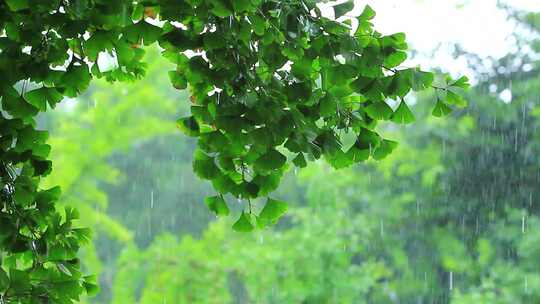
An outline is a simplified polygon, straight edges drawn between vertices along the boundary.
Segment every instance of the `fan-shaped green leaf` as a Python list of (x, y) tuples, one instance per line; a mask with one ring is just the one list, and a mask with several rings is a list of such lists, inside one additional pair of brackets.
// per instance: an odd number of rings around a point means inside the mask
[(237, 221), (233, 224), (232, 229), (238, 232), (249, 232), (253, 231), (255, 227), (254, 226), (250, 218), (251, 217), (248, 213), (242, 212), (240, 216)]
[(401, 101), (401, 103), (393, 114), (391, 120), (396, 123), (401, 124), (408, 124), (414, 122), (415, 118), (414, 115), (404, 101)]
[(264, 207), (261, 211), (257, 219), (259, 226), (263, 227), (271, 225), (276, 223), (279, 219), (281, 217), (287, 212), (288, 206), (285, 202), (268, 198), (268, 199)]
[(384, 63), (385, 67), (388, 68), (393, 68), (398, 66), (404, 62), (407, 58), (407, 54), (404, 52), (400, 51), (396, 51), (385, 58)]
[(377, 160), (381, 160), (388, 156), (395, 148), (397, 148), (398, 144), (397, 142), (385, 139), (381, 142), (381, 143), (379, 147), (377, 147), (373, 153), (373, 158)]
[(286, 157), (275, 149), (271, 149), (257, 159), (254, 164), (254, 168), (259, 171), (268, 171), (281, 168), (286, 162)]
[(213, 196), (205, 198), (205, 203), (212, 212), (217, 216), (225, 216), (229, 215), (229, 209), (226, 202), (225, 201), (222, 196)]
[(438, 117), (442, 117), (447, 115), (451, 113), (452, 111), (452, 110), (448, 105), (443, 102), (439, 100), (438, 100), (433, 110), (432, 115)]
[(390, 118), (392, 116), (393, 112), (391, 107), (383, 101), (379, 101), (381, 102), (375, 102), (368, 106), (364, 109), (369, 116), (374, 119), (379, 120), (386, 120)]
[(349, 0), (345, 2), (334, 6), (335, 17), (336, 19), (342, 16), (351, 11), (354, 7), (354, 1), (350, 0)]

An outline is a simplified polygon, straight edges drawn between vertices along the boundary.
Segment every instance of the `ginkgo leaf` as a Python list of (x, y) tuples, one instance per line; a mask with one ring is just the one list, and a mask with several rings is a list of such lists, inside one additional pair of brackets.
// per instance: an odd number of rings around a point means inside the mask
[(254, 164), (255, 169), (258, 170), (267, 171), (281, 168), (286, 162), (286, 157), (275, 149), (271, 149), (257, 159)]
[(470, 87), (469, 80), (467, 76), (463, 76), (458, 79), (448, 84), (451, 86), (455, 86), (464, 89), (466, 89)]
[(36, 89), (26, 93), (25, 97), (27, 101), (31, 104), (35, 106), (41, 111), (47, 111), (47, 103), (51, 108), (55, 108), (56, 104), (63, 99), (63, 95), (54, 88), (41, 87), (43, 88)]
[(288, 206), (285, 202), (268, 198), (266, 203), (264, 207), (261, 211), (257, 218), (257, 221), (262, 227), (274, 224), (287, 212)]
[(214, 158), (208, 155), (201, 150), (196, 150), (193, 165), (194, 172), (200, 177), (206, 179), (213, 179), (219, 175), (220, 171), (215, 162)]
[(300, 153), (293, 159), (293, 163), (298, 167), (303, 168), (307, 166), (307, 163), (303, 154), (301, 153)]
[(351, 11), (354, 7), (354, 1), (350, 0), (347, 1), (334, 6), (333, 7), (335, 13), (335, 17), (336, 19), (342, 16)]
[(163, 30), (159, 27), (149, 23), (144, 20), (142, 20), (137, 23), (131, 25), (125, 28), (124, 33), (125, 37), (129, 42), (137, 44), (141, 43), (141, 39), (144, 45), (149, 45), (157, 41), (161, 34)]
[(415, 69), (410, 70), (411, 72), (410, 79), (411, 85), (414, 91), (420, 91), (429, 88), (432, 84), (434, 80), (434, 74), (429, 72), (420, 71), (420, 70), (415, 68)]
[(92, 61), (96, 61), (100, 52), (107, 51), (105, 50), (111, 51), (114, 46), (115, 36), (114, 32), (110, 31), (101, 30), (93, 33), (87, 40), (83, 42), (83, 47), (85, 54), (88, 58), (88, 59)]
[(398, 107), (393, 114), (391, 120), (396, 123), (401, 124), (408, 124), (414, 122), (415, 118), (414, 115), (407, 105), (404, 101), (401, 101)]
[(381, 142), (380, 146), (377, 147), (373, 153), (373, 158), (376, 160), (381, 160), (388, 156), (390, 154), (397, 148), (398, 144), (397, 142), (385, 139)]
[(369, 116), (374, 119), (381, 120), (385, 120), (389, 119), (392, 115), (393, 112), (391, 107), (383, 101), (379, 102), (375, 102), (368, 106), (364, 109)]
[(360, 19), (364, 19), (368, 20), (373, 19), (376, 15), (375, 11), (370, 7), (372, 6), (366, 5), (363, 11), (358, 18)]
[(452, 111), (452, 110), (448, 105), (443, 102), (439, 100), (438, 100), (432, 112), (432, 115), (438, 117), (442, 117), (447, 115), (451, 113)]
[(212, 212), (217, 216), (225, 216), (229, 215), (229, 209), (226, 202), (225, 201), (222, 196), (218, 195), (219, 196), (213, 196), (205, 198), (205, 203)]
[(249, 232), (253, 231), (255, 227), (254, 226), (252, 222), (248, 213), (242, 212), (240, 216), (237, 221), (233, 224), (232, 229), (238, 232)]
[(407, 53), (400, 51), (398, 51), (391, 54), (387, 57), (385, 58), (384, 62), (384, 66), (387, 68), (393, 68), (398, 66), (404, 62), (407, 58)]
[(90, 83), (92, 76), (89, 71), (88, 67), (85, 65), (71, 65), (63, 75), (61, 79), (62, 85), (60, 92), (69, 97), (75, 97), (82, 92), (87, 89)]

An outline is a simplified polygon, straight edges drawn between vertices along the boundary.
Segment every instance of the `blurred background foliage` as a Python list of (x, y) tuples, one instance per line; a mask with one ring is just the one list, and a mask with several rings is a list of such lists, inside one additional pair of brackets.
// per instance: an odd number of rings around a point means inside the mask
[(401, 145), (387, 159), (337, 171), (322, 162), (315, 163), (300, 171), (291, 171), (275, 196), (291, 202), (291, 209), (275, 228), (248, 234), (235, 233), (230, 227), (234, 219), (214, 219), (203, 203), (203, 197), (212, 194), (210, 187), (192, 174), (191, 157), (196, 143), (177, 133), (174, 119), (190, 109), (187, 95), (170, 87), (166, 71), (171, 68), (151, 49), (147, 55), (148, 68), (145, 79), (133, 84), (113, 85), (98, 81), (80, 99), (64, 101), (58, 110), (42, 115), (40, 124), (51, 131), (52, 157), (55, 169), (44, 185), (60, 185), (63, 190), (62, 204), (73, 205), (80, 210), (84, 224), (94, 229), (94, 243), (83, 250), (85, 267), (99, 275), (102, 290), (96, 298), (84, 300), (90, 303), (458, 303), (540, 303), (540, 134), (540, 40), (529, 39), (540, 34), (540, 14), (518, 12), (502, 7), (528, 30), (527, 38), (515, 34), (520, 50), (497, 60), (482, 58), (456, 47), (456, 56), (466, 56), (478, 82), (467, 98), (471, 105), (444, 120), (430, 116), (430, 94), (416, 96), (414, 109), (418, 122), (406, 127), (382, 126), (382, 131)]

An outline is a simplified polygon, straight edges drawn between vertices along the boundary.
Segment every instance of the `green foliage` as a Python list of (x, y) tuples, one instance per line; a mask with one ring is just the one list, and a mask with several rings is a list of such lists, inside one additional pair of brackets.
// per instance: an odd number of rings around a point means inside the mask
[[(158, 41), (166, 58), (176, 65), (176, 72), (168, 74), (174, 87), (190, 89), (193, 115), (178, 122), (180, 129), (198, 139), (199, 149), (192, 167), (201, 178), (210, 180), (218, 192), (248, 199), (249, 211), (242, 214), (244, 220), (252, 221), (250, 198), (264, 196), (277, 187), (288, 162), (280, 147), (311, 159), (324, 157), (337, 167), (344, 167), (367, 159), (382, 141), (374, 129), (378, 120), (391, 118), (389, 109), (384, 107), (385, 99), (403, 97), (411, 90), (429, 88), (432, 74), (414, 69), (399, 70), (394, 68), (406, 59), (404, 34), (383, 36), (372, 28), (373, 11), (368, 6), (358, 18), (359, 27), (352, 33), (348, 21), (340, 22), (323, 17), (315, 1), (229, 1), (215, 0), (176, 2), (172, 1), (42, 1), (10, 0), (1, 3), (0, 69), (3, 76), (0, 91), (2, 109), (0, 113), (2, 206), (0, 216), (4, 236), (0, 248), (6, 253), (1, 265), (7, 270), (10, 286), (2, 295), (4, 301), (30, 303), (45, 299), (62, 303), (76, 301), (84, 289), (93, 294), (95, 290), (93, 281), (81, 275), (75, 254), (86, 237), (72, 224), (71, 211), (63, 218), (54, 206), (58, 199), (39, 187), (39, 179), (50, 173), (52, 164), (47, 159), (50, 147), (45, 144), (46, 133), (36, 130), (35, 118), (38, 113), (56, 105), (62, 97), (76, 97), (85, 91), (93, 78), (122, 81), (140, 79), (145, 71), (142, 47)], [(442, 87), (437, 87), (439, 102), (462, 106), (465, 102), (457, 93), (466, 86), (466, 79), (454, 81), (446, 79)], [(350, 152), (341, 150), (340, 135), (343, 131), (352, 132), (359, 138)], [(354, 7), (349, 3), (334, 6), (336, 16), (341, 16)], [(402, 108), (395, 116), (402, 122), (411, 120)], [(113, 58), (112, 68), (102, 66), (100, 59)], [(195, 55), (187, 58), (185, 50), (193, 51)], [(292, 164), (304, 166), (304, 161), (298, 160)], [(289, 63), (292, 69), (282, 68)]]
[[(114, 283), (114, 303), (122, 303), (126, 299), (144, 304), (160, 300), (199, 303), (393, 303), (537, 303), (540, 298), (538, 291), (540, 280), (537, 269), (540, 255), (539, 230), (540, 226), (539, 207), (530, 198), (538, 197), (538, 166), (539, 136), (534, 130), (539, 126), (539, 105), (529, 101), (540, 89), (537, 72), (532, 79), (513, 80), (514, 101), (507, 105), (495, 96), (485, 95), (482, 84), (467, 97), (475, 103), (465, 111), (457, 111), (446, 120), (432, 118), (423, 101), (433, 97), (421, 95), (414, 109), (423, 127), (385, 128), (385, 135), (398, 139), (400, 143), (382, 141), (370, 133), (364, 134), (379, 151), (396, 150), (382, 162), (369, 161), (361, 165), (341, 170), (333, 170), (321, 162), (314, 162), (287, 180), (277, 194), (294, 206), (280, 222), (270, 230), (253, 231), (253, 220), (244, 213), (239, 221), (249, 233), (235, 233), (229, 229), (231, 219), (221, 218), (211, 224), (200, 238), (160, 236), (147, 248), (125, 250), (118, 265), (119, 273)], [(282, 213), (279, 202), (258, 214), (260, 219), (265, 212), (271, 217)], [(500, 138), (511, 138), (511, 144), (501, 142)], [(126, 277), (137, 277), (135, 284)]]
[[(91, 227), (94, 232), (93, 243), (82, 248), (80, 256), (83, 268), (91, 270), (96, 275), (101, 285), (105, 284), (96, 301), (100, 303), (107, 301), (109, 293), (105, 279), (113, 275), (116, 255), (104, 249), (125, 246), (134, 242), (141, 246), (149, 243), (153, 235), (167, 229), (186, 230), (180, 223), (191, 223), (187, 231), (195, 233), (205, 224), (210, 214), (204, 209), (179, 215), (175, 211), (179, 207), (172, 205), (166, 206), (162, 201), (174, 202), (178, 205), (192, 197), (200, 204), (201, 198), (210, 193), (206, 187), (195, 183), (189, 160), (194, 143), (188, 139), (179, 141), (174, 121), (189, 110), (187, 103), (179, 104), (179, 100), (187, 100), (186, 94), (170, 87), (167, 76), (162, 69), (171, 67), (164, 59), (160, 60), (158, 51), (151, 48), (145, 58), (149, 63), (145, 77), (136, 83), (118, 86), (97, 80), (76, 102), (61, 103), (56, 111), (49, 112), (38, 119), (38, 124), (47, 127), (51, 133), (49, 143), (54, 146), (50, 157), (56, 168), (41, 184), (46, 187), (60, 185), (63, 191), (57, 206), (68, 205), (76, 207), (82, 214), (80, 221), (82, 226)], [(168, 155), (167, 162), (154, 163), (151, 158), (160, 155)], [(156, 201), (151, 213), (140, 213)], [(157, 224), (162, 218), (167, 218), (167, 225)], [(131, 187), (133, 182), (137, 182), (138, 188)], [(160, 177), (148, 177), (152, 173)], [(130, 202), (128, 208), (122, 204)], [(179, 184), (186, 185), (183, 189)]]
[[(536, 201), (540, 196), (539, 175), (540, 138), (537, 131), (540, 121), (540, 106), (536, 97), (540, 91), (538, 68), (530, 72), (512, 75), (496, 73), (480, 82), (466, 98), (475, 101), (465, 110), (456, 109), (446, 120), (431, 117), (425, 101), (437, 97), (431, 94), (420, 94), (416, 103), (410, 105), (421, 124), (414, 127), (381, 126), (382, 134), (397, 140), (401, 144), (381, 138), (372, 132), (360, 130), (367, 145), (354, 145), (357, 155), (387, 156), (384, 162), (368, 161), (358, 166), (337, 171), (321, 162), (312, 162), (304, 169), (284, 177), (285, 181), (275, 195), (289, 202), (293, 206), (274, 228), (241, 234), (230, 231), (230, 218), (221, 218), (211, 224), (201, 237), (182, 236), (177, 239), (169, 235), (160, 236), (147, 248), (125, 250), (118, 264), (119, 273), (114, 282), (114, 303), (137, 302), (142, 304), (160, 301), (202, 303), (533, 303), (540, 302), (538, 264), (540, 253), (540, 209)], [(513, 99), (510, 103), (502, 103), (497, 93), (511, 86)], [(506, 60), (493, 62), (494, 70), (508, 66)], [(290, 155), (301, 165), (303, 153)], [(495, 82), (498, 90), (492, 94), (485, 94)], [(335, 162), (346, 162), (343, 158), (336, 153)], [(355, 137), (342, 145), (350, 147)], [(515, 62), (516, 57), (510, 57), (508, 62)]]

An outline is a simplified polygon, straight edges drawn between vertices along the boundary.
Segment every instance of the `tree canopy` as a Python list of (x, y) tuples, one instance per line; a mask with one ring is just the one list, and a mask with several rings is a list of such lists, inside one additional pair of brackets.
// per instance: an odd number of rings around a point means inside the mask
[(412, 122), (414, 117), (404, 99), (409, 92), (433, 88), (437, 91), (433, 114), (439, 117), (448, 114), (453, 106), (464, 106), (465, 102), (459, 93), (469, 86), (465, 77), (455, 80), (445, 76), (435, 82), (434, 74), (415, 68), (399, 67), (407, 58), (407, 46), (404, 33), (384, 36), (373, 29), (374, 12), (368, 5), (359, 16), (348, 16), (354, 5), (351, 1), (333, 6), (334, 18), (324, 17), (317, 1), (207, 0), (172, 1), (168, 0), (127, 1), (83, 0), (5, 0), (0, 3), (0, 69), (3, 78), (0, 84), (1, 107), (0, 116), (0, 179), (2, 206), (0, 210), (0, 249), (3, 253), (0, 270), (0, 301), (11, 303), (72, 303), (85, 291), (92, 294), (97, 288), (93, 276), (83, 276), (77, 254), (79, 246), (90, 239), (91, 231), (78, 223), (79, 213), (71, 207), (61, 212), (54, 206), (60, 195), (60, 187), (41, 189), (39, 180), (51, 172), (52, 164), (48, 157), (51, 148), (46, 142), (48, 133), (37, 129), (35, 119), (39, 113), (55, 107), (62, 99), (76, 97), (86, 90), (92, 78), (104, 78), (110, 81), (134, 81), (144, 75), (143, 47), (158, 43), (164, 56), (177, 67), (167, 73), (173, 86), (179, 90), (188, 89), (191, 97), (191, 115), (177, 120), (178, 127), (186, 134), (198, 139), (198, 148), (194, 154), (193, 169), (198, 176), (211, 182), (218, 195), (205, 199), (208, 208), (220, 216), (230, 213), (224, 195), (229, 194), (245, 202), (245, 210), (232, 228), (238, 231), (248, 231), (273, 224), (287, 211), (286, 203), (268, 197), (263, 207), (252, 205), (252, 199), (268, 196), (278, 185), (284, 172), (289, 166), (304, 167), (308, 161), (324, 157), (334, 168), (342, 168), (371, 158), (382, 159), (394, 149), (397, 143), (383, 138), (375, 131), (378, 121), (389, 120), (399, 124)]

